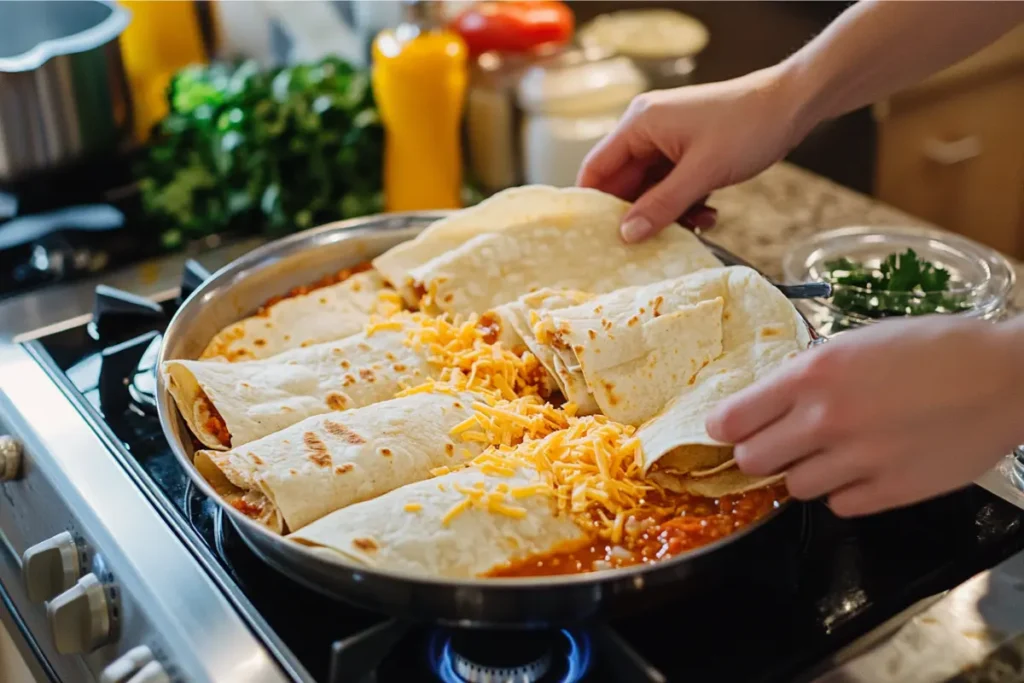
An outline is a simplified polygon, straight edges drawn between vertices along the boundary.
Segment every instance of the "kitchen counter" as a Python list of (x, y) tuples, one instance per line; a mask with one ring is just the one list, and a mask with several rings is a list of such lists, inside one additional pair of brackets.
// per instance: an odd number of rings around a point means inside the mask
[[(709, 203), (719, 210), (719, 225), (708, 234), (709, 238), (744, 258), (773, 277), (781, 277), (781, 260), (789, 245), (818, 231), (842, 226), (896, 224), (935, 227), (836, 183), (787, 163), (779, 163), (751, 180), (715, 193)], [(93, 286), (101, 282), (146, 296), (166, 295), (177, 287), (186, 255), (180, 253), (161, 260), (148, 262), (92, 279), (37, 291), (18, 298), (0, 301), (0, 341), (14, 337), (88, 313), (91, 307)], [(261, 243), (261, 238), (251, 239), (197, 253), (195, 258), (213, 271)], [(1017, 262), (1018, 279), (1015, 309), (1024, 311), (1024, 264)]]
[[(782, 259), (789, 246), (818, 232), (839, 227), (864, 225), (873, 226), (897, 225), (939, 229), (935, 226), (867, 196), (838, 185), (822, 177), (786, 163), (779, 163), (752, 180), (714, 193), (708, 203), (719, 212), (718, 225), (706, 234), (709, 239), (744, 258), (773, 278), (781, 278)], [(1010, 259), (1018, 276), (1011, 307), (1017, 311), (1024, 311), (1024, 263)]]

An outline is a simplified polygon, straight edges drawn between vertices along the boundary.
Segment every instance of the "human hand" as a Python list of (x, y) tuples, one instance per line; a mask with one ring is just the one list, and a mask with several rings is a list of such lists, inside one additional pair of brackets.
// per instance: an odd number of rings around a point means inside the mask
[(869, 328), (848, 332), (787, 362), (774, 375), (728, 398), (709, 417), (706, 428), (715, 439), (735, 444), (735, 457), (740, 470), (758, 476), (785, 471), (789, 493), (800, 500), (827, 496), (831, 509), (841, 516), (863, 515), (912, 503), (959, 488), (977, 478), (1024, 439), (1024, 354), (1021, 343), (1021, 325), (1000, 324), (936, 316), (879, 323)]
[[(651, 236), (679, 218), (715, 190), (750, 178), (782, 158), (810, 130), (797, 113), (797, 100), (785, 70), (780, 65), (728, 81), (646, 93), (636, 97), (612, 133), (598, 143), (582, 163), (577, 185), (601, 190), (635, 203), (623, 218), (622, 233), (626, 241), (637, 241)], [(714, 210), (699, 206), (688, 214), (689, 222), (703, 229), (713, 226), (715, 218)]]

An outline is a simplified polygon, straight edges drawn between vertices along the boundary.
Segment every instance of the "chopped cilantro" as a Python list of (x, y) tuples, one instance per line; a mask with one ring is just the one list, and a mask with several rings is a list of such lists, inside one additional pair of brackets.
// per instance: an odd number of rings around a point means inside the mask
[(949, 291), (951, 278), (947, 270), (920, 258), (911, 248), (904, 252), (889, 254), (876, 269), (843, 257), (825, 263), (825, 279), (833, 284), (832, 304), (845, 313), (873, 318), (959, 312), (969, 307), (962, 294)]

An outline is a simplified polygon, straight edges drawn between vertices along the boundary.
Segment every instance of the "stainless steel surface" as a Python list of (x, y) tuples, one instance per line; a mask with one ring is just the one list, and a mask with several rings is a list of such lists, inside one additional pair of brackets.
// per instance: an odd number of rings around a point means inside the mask
[(212, 243), (201, 252), (194, 250), (177, 253), (71, 283), (52, 286), (0, 301), (0, 343), (30, 339), (88, 322), (93, 304), (95, 286), (104, 284), (149, 298), (159, 299), (172, 297), (177, 293), (185, 263), (190, 257), (198, 260), (204, 267), (213, 272), (264, 242), (263, 238), (255, 237), (228, 244)]
[(832, 295), (832, 287), (830, 283), (822, 282), (811, 282), (796, 285), (774, 284), (787, 298), (792, 299), (827, 298)]
[[(9, 611), (29, 655), (48, 676), (66, 682), (93, 681), (110, 664), (140, 644), (151, 648), (162, 665), (181, 681), (275, 683), (310, 680), (303, 671), (289, 677), (282, 671), (266, 646), (255, 636), (232, 602), (204, 569), (182, 539), (115, 456), (110, 442), (87, 420), (25, 347), (0, 343), (0, 434), (15, 436), (23, 444), (22, 477), (0, 484), (0, 598)], [(46, 606), (30, 600), (22, 582), (21, 555), (31, 546), (66, 531), (74, 537), (81, 551), (82, 574), (93, 574), (103, 586), (106, 599), (117, 606), (116, 638), (87, 655), (60, 655), (48, 623)]]
[(20, 2), (4, 0), (0, 4), (0, 179), (13, 179), (35, 171), (59, 166), (91, 154), (115, 149), (124, 133), (129, 130), (130, 106), (116, 39), (128, 24), (130, 13), (115, 4), (96, 0), (51, 0), (47, 2)]
[[(715, 555), (737, 542), (757, 534), (796, 506), (788, 502), (759, 522), (720, 541), (657, 564), (588, 574), (534, 578), (470, 579), (457, 582), (353, 564), (328, 551), (319, 551), (284, 539), (242, 514), (218, 495), (193, 464), (192, 438), (160, 376), (157, 395), (161, 424), (174, 453), (196, 486), (219, 505), (248, 545), (270, 565), (311, 588), (386, 612), (403, 611), (449, 623), (487, 625), (539, 626), (556, 621), (591, 617), (613, 605), (626, 603), (652, 585), (680, 584), (715, 561)], [(346, 266), (363, 262), (414, 236), (443, 212), (378, 215), (341, 222), (293, 235), (260, 247), (214, 274), (185, 301), (166, 328), (158, 364), (173, 359), (198, 357), (207, 342), (218, 331), (256, 310), (268, 298)], [(803, 512), (790, 512), (790, 520)]]
[(946, 681), (969, 668), (983, 667), (1003, 649), (1015, 650), (1018, 665), (1010, 677), (976, 677), (977, 681), (1018, 681), (1022, 673), (1020, 663), (1024, 661), (1024, 649), (1021, 645), (1024, 634), (1024, 553), (1019, 553), (993, 568), (976, 576), (952, 590), (930, 607), (915, 616), (894, 634), (868, 652), (815, 679), (817, 683), (935, 683)]

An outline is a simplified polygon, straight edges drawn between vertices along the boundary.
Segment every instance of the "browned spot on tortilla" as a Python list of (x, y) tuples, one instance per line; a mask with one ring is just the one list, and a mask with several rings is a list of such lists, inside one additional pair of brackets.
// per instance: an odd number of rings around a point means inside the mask
[(572, 350), (577, 354), (582, 354), (584, 350), (583, 346), (581, 345), (573, 345)]
[(379, 451), (381, 455), (385, 457), (389, 457), (392, 455), (392, 451), (388, 448), (384, 447), (379, 450)]
[(634, 326), (639, 323), (639, 317), (637, 316), (633, 316), (629, 318), (627, 322), (627, 326), (631, 327)]
[(358, 281), (353, 281), (351, 284), (351, 288), (353, 292), (357, 292), (361, 291), (362, 287), (362, 286), (361, 282), (357, 280)]
[(450, 443), (445, 443), (445, 450), (446, 456), (450, 457), (454, 455), (454, 444)]
[(563, 334), (571, 332), (571, 328), (567, 322), (563, 322), (558, 325), (557, 330), (558, 332)]
[(356, 381), (355, 377), (349, 374), (343, 376), (342, 386), (346, 387), (351, 385), (355, 383)]
[(307, 456), (309, 460), (318, 466), (323, 467), (329, 467), (332, 465), (330, 454), (325, 444), (319, 436), (312, 432), (306, 432), (303, 436), (305, 448), (311, 452)]
[(287, 362), (288, 365), (298, 365), (298, 361), (294, 360), (292, 360)]
[(406, 366), (400, 363), (396, 363), (393, 367), (393, 369), (397, 372), (404, 372), (407, 368)]
[(372, 538), (357, 538), (352, 541), (354, 547), (365, 552), (374, 552), (379, 549), (378, 545)]
[(392, 352), (388, 351), (385, 355), (385, 358), (390, 361), (394, 361), (397, 359), (396, 358)]
[(603, 329), (607, 331), (611, 330), (613, 325), (611, 321), (607, 319), (602, 318), (600, 322)]
[(371, 351), (372, 347), (368, 344), (364, 342), (362, 342), (357, 345), (357, 349), (364, 351)]
[(268, 322), (265, 323), (265, 328), (268, 329), (273, 329), (273, 323), (268, 321)]
[(294, 412), (294, 409), (288, 406), (282, 406), (280, 411), (287, 413)]
[(772, 326), (764, 326), (760, 332), (762, 337), (773, 337), (782, 335), (782, 329)]
[(327, 298), (325, 297), (320, 297), (319, 299), (319, 303), (322, 304), (327, 304), (328, 302)]
[(262, 466), (265, 462), (254, 453), (251, 452), (247, 454), (253, 463), (258, 466)]
[(306, 340), (302, 342), (301, 342), (300, 346), (301, 348), (305, 348), (314, 344), (315, 342), (312, 340)]
[(696, 373), (689, 378), (689, 379), (687, 383), (689, 385), (694, 385), (696, 381)]
[(463, 407), (461, 403), (457, 401), (455, 401), (454, 403), (453, 401), (453, 405), (456, 409), (460, 409)]
[(731, 318), (731, 313), (728, 311), (724, 311), (722, 315), (723, 319), (723, 320), (727, 321)]
[(606, 391), (610, 405), (614, 406), (618, 404), (619, 398), (614, 392), (615, 387), (613, 383), (606, 381), (602, 381), (602, 385)]
[(352, 463), (345, 463), (335, 468), (335, 474), (340, 475), (348, 472), (355, 468)]
[(286, 342), (291, 340), (291, 335), (286, 335), (288, 334), (284, 335), (283, 340), (286, 341)]
[(292, 476), (297, 476), (298, 472), (294, 469), (290, 469), (288, 473)]
[(360, 378), (367, 382), (372, 383), (376, 380), (372, 370), (367, 368), (359, 369), (359, 374)]
[(659, 295), (651, 302), (652, 306), (652, 312), (654, 317), (661, 315), (659, 308), (664, 301), (663, 296)]
[(601, 314), (603, 310), (603, 306), (599, 305), (594, 308), (594, 313), (599, 315), (600, 314)]
[(348, 405), (348, 398), (343, 394), (336, 392), (329, 392), (326, 397), (326, 405), (332, 410), (338, 411), (345, 410)]
[(641, 315), (645, 313), (646, 311), (647, 310), (643, 307), (642, 306), (639, 310), (639, 312)]
[(455, 296), (451, 293), (446, 293), (442, 298), (443, 302), (447, 303), (451, 303), (454, 297)]
[(351, 364), (347, 359), (341, 361), (340, 366), (342, 369), (346, 369), (350, 368)]
[(589, 328), (588, 333), (588, 337), (592, 340), (596, 339), (597, 334), (595, 330)]
[(340, 438), (350, 444), (360, 444), (365, 443), (365, 439), (343, 424), (329, 420), (324, 421), (324, 429), (329, 433)]
[(249, 384), (245, 382), (241, 382), (240, 385), (243, 388), (250, 388), (250, 386)]
[(343, 350), (339, 347), (333, 347), (330, 352), (334, 355), (339, 355), (343, 354)]

